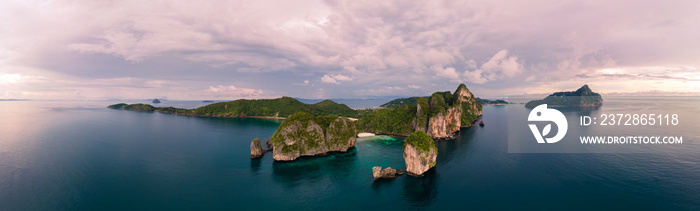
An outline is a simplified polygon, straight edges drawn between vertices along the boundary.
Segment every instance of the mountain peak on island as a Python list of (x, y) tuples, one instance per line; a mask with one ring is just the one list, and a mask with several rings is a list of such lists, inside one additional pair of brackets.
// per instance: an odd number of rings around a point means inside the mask
[(556, 92), (552, 94), (541, 100), (535, 100), (528, 102), (525, 106), (529, 108), (533, 108), (541, 104), (546, 104), (550, 107), (570, 107), (579, 108), (598, 107), (602, 105), (603, 100), (600, 94), (593, 92), (587, 84), (580, 88), (575, 91)]

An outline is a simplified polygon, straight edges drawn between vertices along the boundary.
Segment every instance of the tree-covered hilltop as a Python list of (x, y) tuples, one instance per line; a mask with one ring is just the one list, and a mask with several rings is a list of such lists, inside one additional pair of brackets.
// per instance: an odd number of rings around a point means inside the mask
[[(421, 97), (417, 97), (413, 96), (415, 97), (404, 98), (400, 98), (392, 100), (391, 101), (384, 104), (380, 105), (380, 107), (387, 108), (397, 108), (406, 105), (415, 105), (418, 103), (418, 99)], [(429, 96), (424, 96), (426, 97), (422, 97), (423, 98), (429, 98)]]
[(404, 106), (397, 108), (378, 109), (367, 113), (361, 117), (357, 124), (360, 131), (372, 132), (374, 133), (407, 136), (410, 132), (415, 131), (415, 127), (411, 124), (414, 118), (416, 118), (416, 113), (417, 105), (404, 105)]
[[(448, 91), (442, 92), (435, 92), (429, 98), (418, 97), (414, 99), (410, 98), (403, 98), (408, 100), (396, 100), (389, 104), (386, 109), (379, 109), (373, 112), (369, 112), (361, 117), (357, 124), (360, 131), (407, 136), (412, 132), (417, 131), (424, 131), (430, 136), (437, 139), (448, 138), (458, 131), (460, 127), (469, 127), (481, 114), (481, 104), (477, 103), (472, 93), (468, 90), (464, 84), (461, 84), (454, 93)], [(395, 108), (389, 108), (399, 104), (405, 104)]]
[(542, 104), (546, 104), (550, 107), (565, 107), (576, 108), (597, 107), (601, 106), (603, 102), (602, 96), (599, 94), (592, 91), (588, 86), (589, 85), (585, 85), (575, 91), (556, 92), (552, 94), (541, 100), (535, 100), (528, 102), (525, 106), (528, 108), (533, 108), (537, 106)]
[(243, 99), (227, 102), (220, 102), (193, 109), (188, 109), (169, 107), (155, 107), (145, 104), (127, 104), (121, 103), (108, 106), (108, 108), (130, 110), (151, 111), (184, 115), (223, 117), (244, 117), (248, 116), (265, 117), (280, 117), (284, 118), (297, 112), (306, 112), (315, 115), (333, 115), (349, 117), (358, 117), (360, 112), (350, 108), (343, 104), (339, 104), (329, 100), (325, 100), (321, 102), (313, 104), (306, 104), (290, 97), (284, 97), (273, 99), (261, 99), (251, 100)]

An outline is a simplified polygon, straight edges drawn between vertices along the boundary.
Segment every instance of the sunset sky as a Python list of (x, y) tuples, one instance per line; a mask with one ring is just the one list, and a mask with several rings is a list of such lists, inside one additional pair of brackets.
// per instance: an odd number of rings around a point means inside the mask
[(564, 90), (574, 90), (584, 84), (603, 94), (664, 95), (700, 95), (700, 1), (390, 1), (137, 1), (22, 1), (0, 1), (0, 99), (85, 100), (166, 98), (173, 100), (219, 100), (289, 96), (304, 98), (341, 98), (352, 99), (426, 95), (435, 91), (454, 90), (459, 83), (465, 83), (477, 96), (491, 98), (525, 94), (538, 94)]

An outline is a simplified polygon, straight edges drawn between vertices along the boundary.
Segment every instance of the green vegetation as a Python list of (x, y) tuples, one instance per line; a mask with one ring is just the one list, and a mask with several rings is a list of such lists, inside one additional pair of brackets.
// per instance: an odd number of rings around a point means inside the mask
[[(391, 101), (381, 105), (380, 107), (387, 108), (398, 108), (405, 105), (415, 105), (418, 103), (418, 99), (422, 97), (411, 97), (409, 98), (400, 98), (392, 100)], [(423, 97), (421, 98), (430, 98), (427, 96)]]
[(601, 95), (592, 91), (587, 85), (585, 85), (575, 91), (557, 92), (552, 94), (541, 100), (535, 100), (528, 102), (525, 106), (528, 108), (533, 108), (537, 106), (542, 104), (546, 104), (550, 107), (568, 107), (573, 108), (594, 107), (598, 107), (602, 105), (603, 100)]
[(392, 109), (379, 109), (372, 112), (368, 113), (361, 117), (359, 121), (357, 122), (358, 130), (368, 132), (406, 136), (415, 130), (411, 125), (411, 123), (416, 116), (417, 105), (405, 105), (401, 107)]
[[(303, 112), (297, 112), (285, 120), (278, 128), (272, 137), (271, 142), (277, 147), (281, 147), (281, 153), (292, 153), (298, 151), (303, 155), (308, 150), (315, 149), (315, 152), (321, 152), (324, 150), (334, 150), (342, 148), (347, 148), (348, 140), (356, 135), (356, 130), (353, 122), (335, 115), (321, 116), (315, 116), (309, 113)], [(292, 141), (294, 144), (287, 145), (284, 140)]]
[(334, 115), (350, 117), (358, 117), (360, 112), (354, 110), (343, 104), (339, 104), (329, 100), (325, 100), (315, 104), (305, 104), (291, 97), (284, 97), (275, 99), (268, 99), (248, 100), (244, 99), (233, 101), (215, 103), (194, 109), (186, 109), (170, 107), (155, 107), (145, 104), (133, 104), (129, 105), (122, 103), (108, 106), (108, 108), (130, 110), (144, 110), (184, 115), (206, 116), (227, 117), (241, 117), (250, 116), (273, 117), (286, 117), (297, 112), (306, 112), (315, 115)]
[(405, 139), (404, 145), (404, 149), (408, 143), (409, 144), (416, 148), (420, 153), (421, 154), (428, 154), (431, 148), (435, 150), (436, 154), (437, 153), (437, 149), (432, 138), (428, 136), (425, 132), (421, 131), (417, 131), (412, 133)]
[(259, 138), (257, 137), (253, 140), (253, 144), (260, 150), (262, 150)]
[(357, 117), (356, 111), (343, 104), (338, 104), (330, 100), (325, 100), (315, 104), (305, 104), (291, 97), (281, 97), (283, 98), (271, 99), (247, 100), (243, 99), (234, 101), (215, 103), (195, 109), (193, 114), (208, 116), (269, 116), (286, 117), (297, 112), (306, 112), (315, 115), (333, 115), (353, 117)]

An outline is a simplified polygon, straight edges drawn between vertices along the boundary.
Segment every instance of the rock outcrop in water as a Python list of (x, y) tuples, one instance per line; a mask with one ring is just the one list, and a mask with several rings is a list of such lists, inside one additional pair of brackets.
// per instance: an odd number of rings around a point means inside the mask
[(257, 138), (255, 138), (251, 143), (250, 147), (251, 153), (251, 158), (255, 158), (262, 157), (265, 152), (263, 149), (262, 149), (260, 140)]
[(404, 144), (403, 148), (404, 152), (403, 155), (407, 169), (406, 170), (407, 174), (413, 176), (417, 176), (421, 175), (428, 170), (436, 165), (436, 159), (438, 152), (437, 148), (434, 143), (434, 140), (425, 133), (421, 131), (416, 131), (406, 138)]
[(547, 104), (548, 107), (558, 107), (581, 108), (593, 108), (602, 106), (603, 100), (601, 95), (592, 91), (587, 84), (575, 91), (557, 92), (552, 94), (541, 100), (535, 100), (528, 102), (525, 106), (528, 108), (534, 108), (539, 105), (543, 104)]
[(388, 167), (384, 169), (383, 170), (380, 166), (376, 166), (372, 168), (373, 172), (373, 176), (375, 180), (385, 178), (395, 178), (396, 176), (404, 173), (403, 170), (395, 169)]
[(329, 152), (345, 152), (356, 145), (356, 136), (357, 130), (354, 122), (345, 117), (331, 116), (314, 116), (308, 113), (303, 112), (299, 112), (292, 115), (281, 124), (273, 136), (271, 140), (273, 147), (273, 158), (278, 161), (291, 161), (303, 156), (325, 155)]

